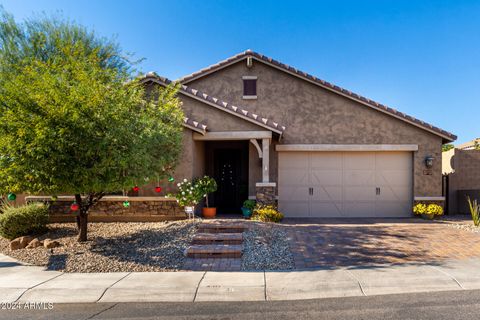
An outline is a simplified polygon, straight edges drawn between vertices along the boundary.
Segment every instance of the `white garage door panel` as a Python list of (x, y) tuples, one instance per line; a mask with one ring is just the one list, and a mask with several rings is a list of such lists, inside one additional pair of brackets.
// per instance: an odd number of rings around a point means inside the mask
[[(375, 170), (375, 154), (367, 152), (344, 152), (343, 154), (344, 170), (353, 170), (357, 169), (364, 170)], [(319, 152), (318, 156), (322, 157)]]
[(343, 176), (343, 184), (347, 185), (368, 186), (375, 186), (375, 172), (372, 170), (345, 170)]
[(341, 186), (342, 184), (342, 172), (343, 171), (334, 169), (330, 170), (319, 169), (313, 168), (310, 172), (310, 178), (312, 183), (314, 184), (331, 185), (335, 186), (336, 185)]
[(292, 201), (283, 201), (285, 202), (279, 203), (279, 208), (280, 212), (284, 213), (289, 212), (288, 217), (310, 217), (309, 202), (307, 201), (298, 202)]
[(342, 186), (340, 185), (338, 186), (323, 186), (317, 187), (313, 189), (313, 194), (309, 198), (313, 201), (342, 202)]
[(331, 217), (333, 216), (338, 217), (342, 215), (342, 202), (323, 202), (311, 201), (310, 204), (310, 213), (306, 216), (304, 217)]
[(343, 213), (342, 217), (347, 217), (351, 218), (360, 217), (374, 217), (376, 216), (375, 211), (375, 204), (376, 203), (368, 201), (370, 202), (345, 202), (344, 205)]
[(352, 186), (347, 186), (345, 185), (343, 190), (344, 197), (344, 201), (370, 201), (375, 202), (376, 200), (375, 187), (371, 186), (372, 187)]
[(316, 157), (308, 156), (313, 153), (306, 152), (302, 152), (303, 156), (309, 158), (310, 165), (312, 169), (315, 168), (315, 169), (342, 170), (342, 159), (343, 155), (342, 152), (332, 152), (324, 153), (322, 157)]
[[(412, 199), (412, 154), (408, 152), (281, 152), (279, 156), (279, 208), (286, 216), (309, 217), (406, 217), (410, 216)], [(380, 193), (376, 194), (379, 187)], [(314, 194), (309, 194), (312, 189)]]
[(304, 186), (289, 186), (282, 188), (282, 190), (279, 189), (279, 198), (282, 198), (289, 201), (308, 201), (309, 199), (309, 194), (308, 187)]

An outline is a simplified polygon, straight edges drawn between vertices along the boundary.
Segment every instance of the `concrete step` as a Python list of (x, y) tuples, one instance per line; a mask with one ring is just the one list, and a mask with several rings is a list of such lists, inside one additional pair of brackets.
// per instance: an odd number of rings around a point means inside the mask
[(197, 226), (199, 234), (200, 233), (241, 233), (246, 229), (244, 224), (238, 223), (202, 223)]
[(192, 241), (192, 244), (199, 245), (215, 244), (234, 245), (238, 245), (242, 244), (243, 240), (243, 233), (196, 233)]
[(217, 244), (215, 245), (191, 245), (186, 251), (186, 256), (190, 258), (241, 258), (243, 251), (243, 245), (221, 245)]

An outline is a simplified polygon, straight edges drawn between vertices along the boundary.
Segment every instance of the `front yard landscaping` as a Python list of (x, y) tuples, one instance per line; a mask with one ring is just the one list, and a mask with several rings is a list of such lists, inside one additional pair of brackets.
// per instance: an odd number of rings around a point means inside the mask
[(59, 241), (60, 246), (50, 250), (43, 247), (28, 249), (10, 250), (8, 239), (0, 238), (0, 252), (18, 259), (29, 264), (45, 266), (49, 269), (70, 272), (96, 272), (173, 271), (181, 269), (185, 258), (184, 251), (189, 244), (195, 232), (195, 224), (187, 221), (177, 221), (175, 222), (143, 223), (91, 223), (89, 230), (89, 241), (81, 243), (77, 241), (78, 232), (75, 223), (53, 224), (48, 225), (50, 231), (38, 239), (50, 238)]
[(270, 223), (265, 224), (261, 223), (252, 223), (250, 228), (244, 234), (244, 253), (242, 261), (242, 270), (247, 271), (278, 270), (290, 270), (295, 268), (292, 254), (290, 249), (289, 240), (286, 232), (277, 225)]
[[(57, 223), (48, 225), (49, 230), (46, 234), (39, 236), (38, 240), (52, 239), (58, 241), (60, 246), (48, 250), (43, 246), (14, 250), (10, 250), (10, 241), (0, 236), (0, 253), (13, 257), (25, 263), (45, 267), (50, 270), (57, 270), (67, 272), (129, 272), (172, 271), (187, 270), (184, 265), (186, 260), (185, 252), (197, 231), (198, 224), (207, 220), (196, 219), (195, 222), (189, 220), (169, 222), (127, 223), (90, 223), (89, 238), (88, 242), (77, 242), (78, 231), (75, 223)], [(243, 271), (264, 270), (289, 270), (294, 269), (293, 257), (291, 252), (287, 235), (280, 225), (242, 220), (226, 220), (243, 223), (248, 227), (243, 234), (244, 240), (244, 248), (241, 260)]]

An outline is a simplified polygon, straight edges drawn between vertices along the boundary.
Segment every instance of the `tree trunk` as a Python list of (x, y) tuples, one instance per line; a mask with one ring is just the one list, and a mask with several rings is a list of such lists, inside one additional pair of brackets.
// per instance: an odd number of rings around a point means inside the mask
[(88, 213), (81, 209), (79, 217), (80, 227), (78, 237), (78, 242), (83, 242), (87, 241), (87, 237), (88, 217)]
[(77, 230), (79, 233), (80, 229), (80, 219), (79, 215), (76, 215), (76, 220)]
[(87, 241), (87, 236), (88, 216), (88, 212), (90, 204), (89, 202), (85, 203), (84, 204), (80, 194), (75, 194), (75, 199), (76, 203), (80, 206), (79, 212), (76, 218), (78, 231), (78, 239), (77, 237), (78, 242), (83, 242)]

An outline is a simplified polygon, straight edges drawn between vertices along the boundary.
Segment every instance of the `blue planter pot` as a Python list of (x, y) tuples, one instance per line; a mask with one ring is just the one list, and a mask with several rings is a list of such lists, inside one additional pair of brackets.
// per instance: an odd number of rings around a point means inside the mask
[(243, 216), (246, 218), (250, 218), (252, 214), (252, 211), (250, 209), (243, 207), (241, 208)]

